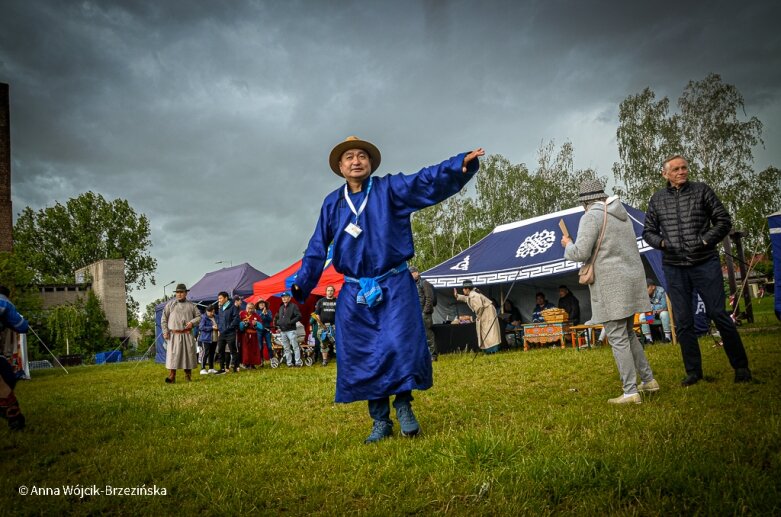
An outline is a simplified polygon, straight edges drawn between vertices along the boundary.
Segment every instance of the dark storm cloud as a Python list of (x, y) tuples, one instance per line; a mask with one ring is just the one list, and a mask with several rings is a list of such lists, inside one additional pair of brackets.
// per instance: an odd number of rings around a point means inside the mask
[[(410, 171), (479, 144), (516, 162), (534, 162), (537, 148), (551, 139), (574, 142), (576, 168), (594, 167), (605, 176), (616, 157), (615, 136), (619, 101), (648, 87), (675, 103), (687, 82), (716, 72), (743, 92), (748, 113), (764, 121), (766, 142), (780, 134), (781, 40), (774, 26), (781, 12), (776, 2), (711, 2), (686, 5), (680, 2), (331, 2), (91, 1), (78, 2), (9, 0), (0, 4), (0, 81), (11, 83), (14, 206), (40, 208), (93, 189), (108, 198), (123, 197), (151, 219), (160, 279), (193, 282), (218, 261), (250, 262), (270, 275), (300, 257), (311, 232), (323, 197), (340, 183), (325, 163), (331, 146), (351, 133), (374, 140), (383, 150), (382, 172)], [(757, 151), (759, 166), (781, 162), (775, 148)], [(160, 295), (150, 289), (142, 303)]]

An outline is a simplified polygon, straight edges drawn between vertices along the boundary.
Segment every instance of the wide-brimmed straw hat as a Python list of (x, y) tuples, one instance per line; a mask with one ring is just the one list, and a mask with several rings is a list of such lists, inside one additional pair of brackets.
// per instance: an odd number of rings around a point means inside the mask
[(589, 201), (605, 199), (609, 196), (605, 194), (603, 185), (599, 180), (593, 179), (584, 180), (580, 185), (579, 194), (579, 202), (584, 203)]
[(187, 289), (185, 284), (181, 283), (179, 285), (178, 283), (174, 291), (175, 292), (189, 292), (189, 290)]
[(371, 163), (371, 173), (375, 172), (379, 166), (381, 161), (381, 154), (378, 148), (373, 144), (367, 141), (362, 140), (355, 136), (349, 136), (342, 142), (336, 145), (332, 150), (329, 156), (329, 164), (333, 172), (341, 177), (343, 177), (339, 167), (340, 160), (343, 153), (351, 149), (362, 149), (369, 155)]

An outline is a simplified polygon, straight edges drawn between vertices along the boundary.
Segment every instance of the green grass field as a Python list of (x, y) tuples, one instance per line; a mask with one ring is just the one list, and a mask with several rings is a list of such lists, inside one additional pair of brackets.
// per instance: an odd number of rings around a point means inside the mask
[[(708, 338), (701, 340), (706, 381), (686, 389), (677, 385), (684, 374), (678, 349), (672, 345), (652, 345), (646, 350), (662, 391), (635, 407), (610, 407), (605, 400), (621, 393), (613, 358), (607, 347), (586, 351), (543, 349), (505, 352), (493, 356), (449, 355), (434, 363), (435, 387), (415, 394), (414, 406), (424, 433), (413, 440), (395, 436), (371, 447), (361, 443), (371, 428), (365, 403), (333, 404), (335, 368), (267, 369), (217, 377), (194, 375), (194, 382), (164, 385), (165, 367), (148, 362), (71, 368), (67, 375), (61, 370), (33, 371), (33, 381), (20, 383), (17, 390), (29, 427), (18, 434), (0, 428), (3, 482), (0, 497), (5, 514), (231, 514), (248, 513), (401, 515), (438, 513), (503, 515), (540, 514), (620, 515), (781, 514), (781, 325), (768, 319), (773, 328), (742, 332), (756, 383), (735, 386), (725, 354)], [(63, 487), (93, 487), (165, 487), (167, 495), (65, 495)], [(29, 491), (59, 488), (61, 495), (20, 495), (21, 486)]]

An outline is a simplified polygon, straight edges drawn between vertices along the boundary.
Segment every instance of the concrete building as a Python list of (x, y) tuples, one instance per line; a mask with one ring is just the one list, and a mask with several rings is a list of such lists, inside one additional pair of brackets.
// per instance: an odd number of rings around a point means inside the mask
[(87, 284), (46, 284), (40, 286), (40, 292), (42, 300), (42, 309), (49, 309), (56, 306), (75, 303), (80, 298), (84, 299), (91, 286), (88, 282)]
[(124, 267), (124, 259), (101, 260), (75, 271), (75, 284), (47, 284), (39, 286), (43, 308), (48, 309), (56, 306), (75, 302), (80, 298), (85, 299), (88, 291), (92, 290), (99, 300), (109, 324), (109, 333), (111, 337), (124, 338), (130, 336), (133, 342), (131, 330), (127, 325), (127, 312)]
[(75, 272), (77, 284), (84, 283), (90, 283), (93, 291), (99, 299), (103, 310), (109, 323), (109, 332), (112, 337), (126, 337), (128, 329), (127, 322), (126, 290), (125, 286), (124, 259), (104, 259), (80, 269)]

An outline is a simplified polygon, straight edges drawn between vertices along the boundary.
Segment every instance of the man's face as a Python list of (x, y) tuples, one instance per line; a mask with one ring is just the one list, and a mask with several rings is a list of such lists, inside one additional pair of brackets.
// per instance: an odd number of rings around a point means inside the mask
[(186, 299), (186, 294), (188, 294), (184, 291), (176, 291), (175, 295), (177, 300), (182, 301)]
[(254, 304), (250, 303), (248, 303), (246, 307), (246, 311), (251, 314), (252, 313), (255, 311), (255, 307)]
[(218, 296), (218, 301), (220, 305), (220, 306), (224, 305), (227, 300), (227, 298), (221, 295)]
[(648, 285), (647, 288), (647, 292), (649, 296), (649, 297), (653, 295), (655, 290), (655, 286), (653, 285)]
[(328, 287), (326, 290), (326, 295), (329, 299), (334, 297), (335, 293), (335, 289), (332, 287)]
[(536, 296), (536, 301), (537, 305), (543, 305), (545, 301), (544, 297), (540, 296)]
[(285, 304), (289, 303), (290, 299), (290, 296), (284, 295), (281, 298), (282, 302)]
[(688, 179), (688, 175), (689, 171), (688, 166), (688, 162), (682, 158), (676, 158), (666, 163), (663, 172), (663, 177), (668, 180), (673, 187), (677, 188), (684, 184)]
[(362, 149), (351, 149), (344, 152), (341, 157), (339, 164), (340, 170), (345, 179), (350, 179), (358, 181), (362, 181), (371, 175), (371, 162), (368, 153)]
[(420, 276), (419, 272), (415, 271), (417, 272), (412, 272), (411, 274), (414, 280), (416, 281), (418, 280)]

